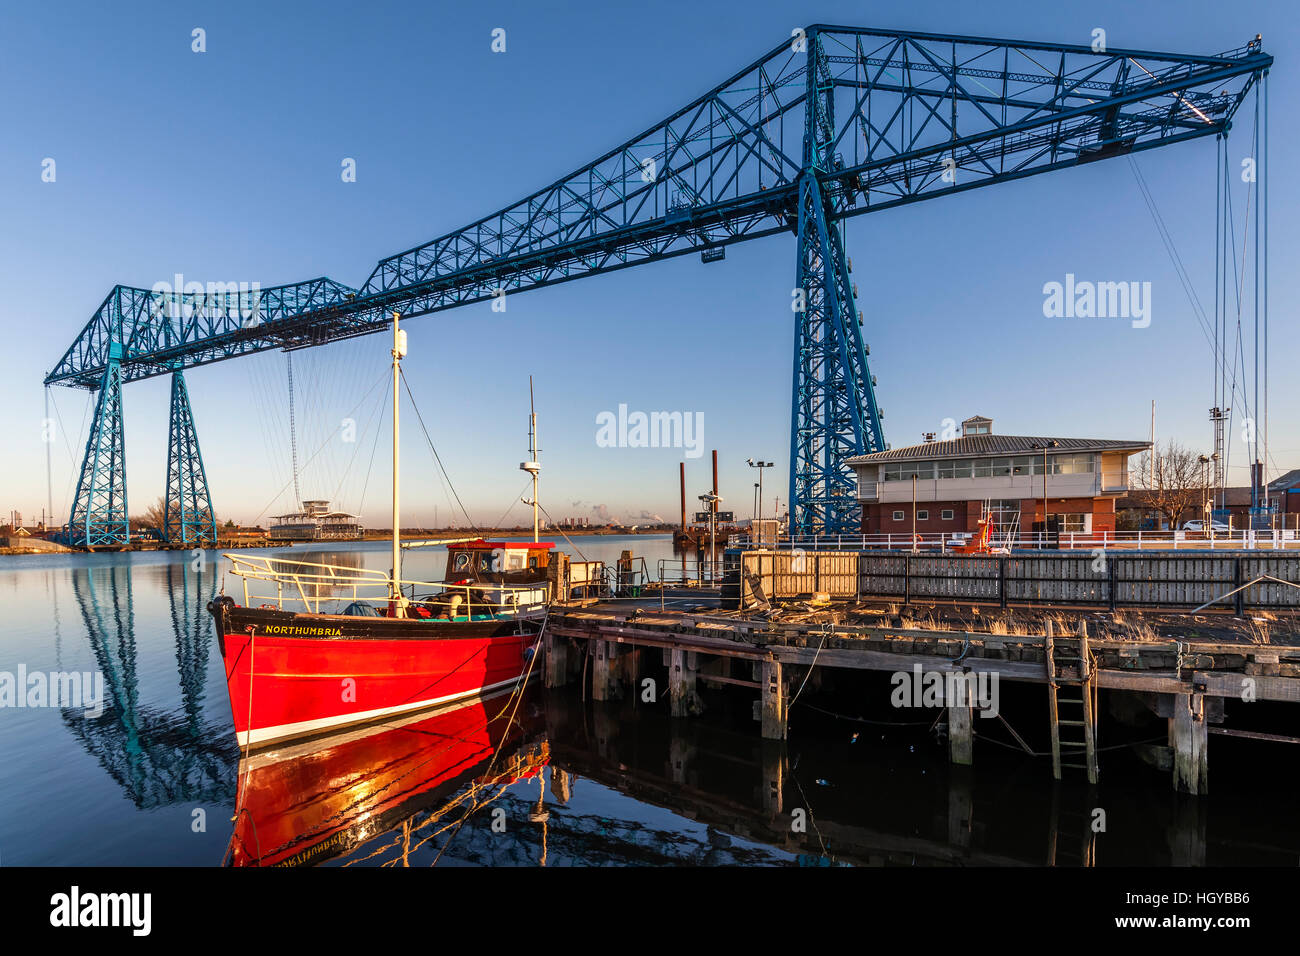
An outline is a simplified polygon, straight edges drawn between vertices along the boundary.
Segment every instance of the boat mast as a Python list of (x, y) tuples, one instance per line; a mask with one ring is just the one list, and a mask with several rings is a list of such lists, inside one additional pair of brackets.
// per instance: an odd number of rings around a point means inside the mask
[(530, 449), (530, 459), (520, 465), (520, 469), (530, 473), (532, 480), (532, 498), (523, 500), (532, 506), (534, 543), (539, 542), (539, 525), (538, 480), (540, 468), (537, 452), (537, 444), (536, 419), (532, 376), (530, 376), (530, 425), (529, 429)]
[(403, 616), (405, 601), (400, 587), (401, 571), (399, 503), (400, 499), (399, 440), (399, 393), (400, 361), (406, 354), (406, 332), (399, 329), (400, 312), (393, 311), (393, 326), (392, 371), (393, 375), (392, 444), (392, 578), (390, 586), (390, 598), (394, 603), (394, 614), (399, 617)]

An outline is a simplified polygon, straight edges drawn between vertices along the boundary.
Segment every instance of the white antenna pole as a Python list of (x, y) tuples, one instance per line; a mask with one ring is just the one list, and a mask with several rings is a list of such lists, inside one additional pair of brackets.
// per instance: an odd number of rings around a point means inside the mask
[[(530, 374), (530, 460), (539, 465), (537, 449), (537, 433), (535, 407), (532, 376)], [(539, 541), (539, 512), (538, 491), (539, 467), (535, 467), (532, 471), (532, 501), (534, 544)]]
[(529, 429), (530, 449), (530, 455), (529, 460), (520, 464), (520, 469), (530, 473), (532, 481), (532, 500), (524, 499), (524, 502), (532, 506), (534, 543), (539, 542), (539, 517), (538, 482), (540, 467), (537, 450), (537, 436), (535, 406), (533, 395), (533, 381), (530, 375), (530, 425)]

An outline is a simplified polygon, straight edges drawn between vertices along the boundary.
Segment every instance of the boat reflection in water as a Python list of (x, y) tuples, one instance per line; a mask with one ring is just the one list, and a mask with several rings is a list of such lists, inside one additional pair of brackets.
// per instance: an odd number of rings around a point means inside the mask
[(240, 761), (235, 823), (226, 858), (232, 866), (301, 866), (333, 861), (346, 865), (422, 865), (436, 862), (472, 815), (487, 810), (512, 786), (537, 778), (549, 760), (549, 747), (541, 729), (540, 711), (530, 699), (507, 692), (445, 709), (270, 749)]

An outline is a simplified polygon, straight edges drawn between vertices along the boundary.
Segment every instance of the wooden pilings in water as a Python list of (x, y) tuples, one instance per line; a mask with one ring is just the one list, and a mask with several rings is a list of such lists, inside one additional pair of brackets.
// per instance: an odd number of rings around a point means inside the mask
[(676, 718), (689, 716), (696, 707), (697, 654), (680, 648), (667, 650), (669, 673), (670, 715)]
[(613, 663), (619, 646), (611, 642), (600, 640), (592, 640), (590, 644), (589, 652), (591, 657), (591, 695), (593, 700), (604, 701), (612, 699), (616, 680), (613, 670)]
[(950, 762), (960, 766), (971, 766), (973, 762), (973, 740), (972, 701), (969, 693), (958, 693), (947, 704), (949, 751)]
[(544, 664), (543, 671), (545, 688), (556, 688), (564, 686), (568, 683), (568, 653), (570, 645), (568, 638), (558, 636), (551, 632), (546, 635), (544, 642)]
[[(699, 713), (700, 689), (704, 686), (746, 689), (764, 740), (784, 741), (793, 697), (815, 690), (818, 676), (868, 672), (951, 678), (967, 690), (967, 699), (928, 699), (923, 706), (942, 706), (947, 717), (949, 758), (956, 767), (973, 765), (973, 734), (986, 726), (974, 718), (987, 682), (1014, 681), (1024, 685), (1048, 685), (1051, 679), (1081, 685), (1082, 723), (1064, 712), (1070, 727), (1097, 751), (1096, 725), (1100, 690), (1132, 703), (1135, 718), (1149, 713), (1168, 720), (1168, 748), (1156, 748), (1176, 790), (1201, 796), (1208, 792), (1207, 734), (1223, 731), (1223, 700), (1239, 695), (1245, 679), (1260, 700), (1300, 703), (1300, 649), (1216, 641), (1138, 641), (1082, 634), (1025, 635), (929, 630), (915, 627), (776, 623), (761, 619), (724, 619), (695, 610), (688, 612), (643, 608), (631, 616), (623, 606), (588, 605), (552, 610), (547, 639), (553, 662), (546, 670), (548, 682), (585, 676), (590, 699), (609, 700), (637, 692), (637, 704), (647, 700), (647, 688), (625, 683), (647, 675), (667, 682), (668, 701), (656, 690), (663, 709), (677, 719)], [(624, 657), (631, 651), (662, 655), (663, 671), (651, 672)], [(1235, 735), (1282, 741), (1291, 737), (1234, 730)]]
[(1173, 784), (1175, 789), (1181, 792), (1196, 795), (1205, 795), (1208, 791), (1208, 723), (1205, 705), (1205, 695), (1200, 693), (1174, 695), (1173, 706), (1174, 715), (1170, 720), (1171, 745), (1174, 751), (1173, 768)]
[(761, 663), (761, 687), (762, 737), (769, 740), (785, 740), (787, 735), (787, 706), (783, 675), (783, 666), (779, 661), (767, 660)]

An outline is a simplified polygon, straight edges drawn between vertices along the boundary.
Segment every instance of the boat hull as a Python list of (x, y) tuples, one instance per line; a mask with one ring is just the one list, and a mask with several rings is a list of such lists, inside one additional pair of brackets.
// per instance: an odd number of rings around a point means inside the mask
[(299, 613), (237, 606), (227, 597), (211, 603), (223, 659), (237, 740), (242, 749), (259, 749), (271, 744), (336, 732), (341, 728), (402, 717), (514, 686), (524, 679), (536, 644), (537, 624), (519, 619), (454, 622)]

